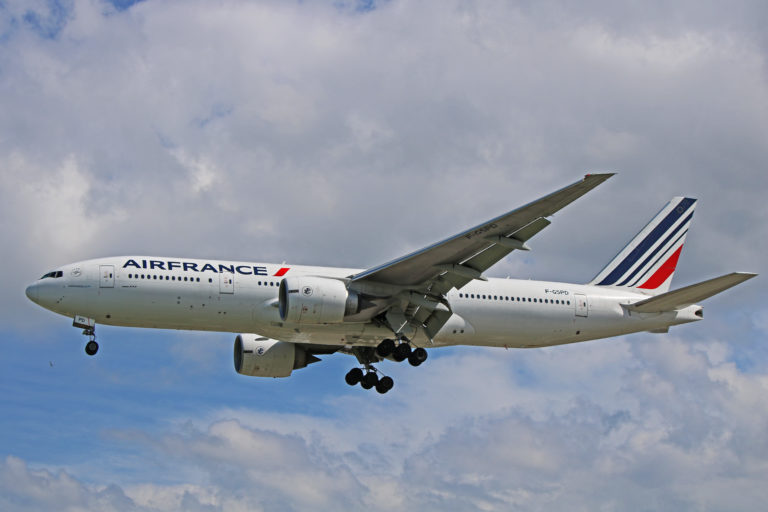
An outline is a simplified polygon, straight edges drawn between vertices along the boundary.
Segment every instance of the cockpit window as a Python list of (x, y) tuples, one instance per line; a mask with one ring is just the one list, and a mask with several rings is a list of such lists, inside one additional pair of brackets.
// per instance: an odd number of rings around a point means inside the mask
[(63, 276), (63, 272), (59, 270), (60, 271), (53, 271), (46, 274), (41, 277), (41, 279), (50, 278), (59, 278)]

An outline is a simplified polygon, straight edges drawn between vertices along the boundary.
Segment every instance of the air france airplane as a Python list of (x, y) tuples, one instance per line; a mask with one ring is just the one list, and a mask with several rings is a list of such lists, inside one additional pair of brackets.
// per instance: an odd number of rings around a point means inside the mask
[(316, 356), (338, 352), (355, 356), (360, 365), (347, 372), (346, 383), (385, 393), (393, 387), (393, 380), (373, 366), (386, 359), (418, 366), (427, 359), (427, 348), (461, 345), (500, 347), (545, 347), (645, 331), (664, 334), (670, 327), (703, 319), (703, 309), (697, 303), (757, 275), (750, 273), (732, 273), (672, 291), (668, 291), (694, 213), (696, 199), (675, 196), (590, 283), (578, 284), (484, 277), (484, 272), (513, 251), (529, 251), (528, 241), (551, 223), (549, 217), (609, 178), (613, 174), (592, 174), (564, 188), (447, 239), (387, 263), (367, 270), (145, 256), (110, 257), (72, 263), (47, 273), (25, 290), (28, 297), (40, 306), (70, 318), (89, 340), (84, 348), (88, 355), (96, 355), (95, 324), (150, 328), (230, 332), (237, 333), (234, 345), (234, 367), (238, 373), (249, 376), (284, 377), (321, 359)]

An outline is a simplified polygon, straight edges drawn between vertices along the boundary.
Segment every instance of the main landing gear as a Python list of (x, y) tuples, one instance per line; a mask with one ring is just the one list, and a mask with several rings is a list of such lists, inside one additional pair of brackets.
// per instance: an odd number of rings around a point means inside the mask
[(368, 347), (358, 347), (353, 351), (364, 368), (353, 368), (345, 375), (345, 381), (351, 386), (359, 384), (365, 389), (370, 389), (375, 387), (378, 393), (384, 394), (394, 387), (393, 379), (388, 376), (379, 377), (378, 370), (371, 364), (389, 358), (397, 362), (408, 360), (411, 365), (415, 367), (421, 365), (427, 358), (427, 352), (423, 347), (412, 348), (408, 340), (403, 338), (397, 344), (391, 339), (384, 339), (375, 349)]
[(350, 370), (345, 376), (345, 380), (349, 385), (353, 386), (359, 383), (364, 389), (368, 389), (375, 388), (378, 393), (383, 394), (393, 388), (394, 384), (392, 377), (387, 376), (379, 377), (375, 368), (371, 365), (367, 365), (365, 374), (362, 369), (357, 367)]
[(421, 365), (427, 358), (427, 353), (425, 349), (421, 347), (412, 349), (410, 344), (406, 339), (401, 339), (399, 344), (395, 345), (395, 341), (391, 339), (385, 339), (376, 347), (376, 354), (381, 358), (390, 357), (397, 362), (401, 362), (407, 359), (411, 365), (415, 367)]

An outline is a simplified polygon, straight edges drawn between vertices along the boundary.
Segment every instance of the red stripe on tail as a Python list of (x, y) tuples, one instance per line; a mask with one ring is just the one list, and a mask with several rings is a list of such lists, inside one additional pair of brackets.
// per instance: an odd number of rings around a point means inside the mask
[(658, 270), (644, 283), (637, 287), (643, 289), (656, 289), (666, 281), (674, 272), (683, 246), (681, 245)]

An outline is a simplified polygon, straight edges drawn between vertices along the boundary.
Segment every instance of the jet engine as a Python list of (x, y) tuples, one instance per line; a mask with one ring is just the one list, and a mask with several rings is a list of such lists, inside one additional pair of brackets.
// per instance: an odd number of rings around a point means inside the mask
[(262, 337), (255, 334), (239, 334), (236, 338), (234, 346), (234, 366), (236, 371), (243, 375), (265, 377), (288, 377), (294, 369), (303, 368), (319, 359), (295, 344)]
[(357, 312), (359, 302), (358, 295), (354, 292), (348, 290), (344, 282), (335, 279), (307, 276), (286, 277), (281, 281), (279, 289), (279, 311), (281, 319), (286, 322), (300, 324), (330, 324), (343, 322), (344, 317)]

